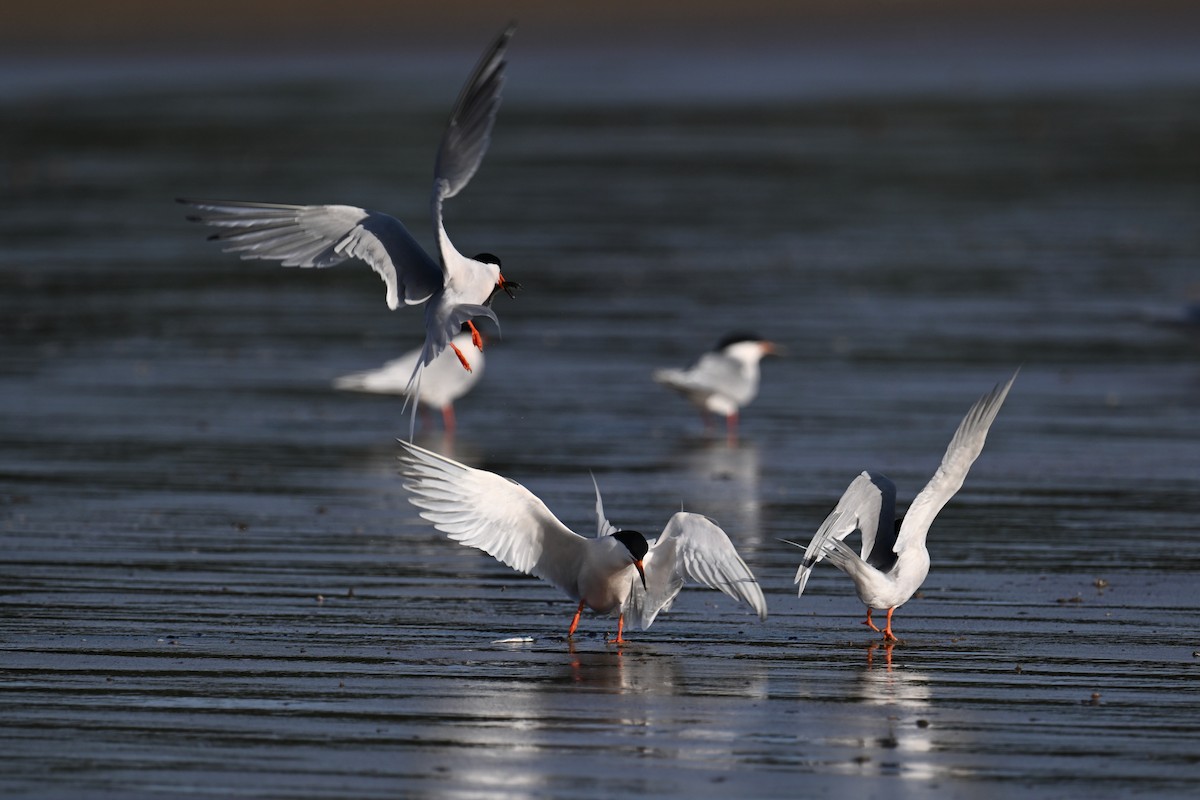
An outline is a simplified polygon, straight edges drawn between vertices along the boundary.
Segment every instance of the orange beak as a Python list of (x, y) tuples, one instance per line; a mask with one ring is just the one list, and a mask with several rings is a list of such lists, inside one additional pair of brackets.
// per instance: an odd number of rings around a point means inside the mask
[(773, 342), (767, 341), (762, 341), (760, 345), (764, 355), (786, 356), (787, 352), (786, 348)]
[(648, 589), (642, 560), (638, 560), (633, 563), (638, 572), (640, 576), (642, 584), (644, 589)]

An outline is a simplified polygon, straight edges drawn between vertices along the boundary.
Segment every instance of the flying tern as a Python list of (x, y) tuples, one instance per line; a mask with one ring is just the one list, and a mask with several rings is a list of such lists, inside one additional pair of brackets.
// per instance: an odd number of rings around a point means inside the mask
[[(896, 519), (896, 489), (892, 481), (878, 472), (864, 471), (854, 479), (808, 545), (794, 581), (799, 585), (798, 596), (802, 594), (814, 565), (826, 557), (854, 581), (859, 599), (868, 606), (865, 625), (878, 632), (888, 641), (897, 641), (891, 626), (893, 611), (910, 599), (923, 583), (931, 565), (926, 543), (928, 531), (937, 514), (961, 487), (970, 468), (981, 452), (989, 429), (1017, 376), (1016, 372), (1006, 383), (999, 385), (976, 401), (959, 425), (934, 476), (912, 502), (903, 518)], [(872, 610), (887, 610), (887, 626), (881, 631), (872, 620)], [(843, 540), (855, 532), (861, 532), (861, 550), (858, 555)]]
[[(333, 384), (336, 389), (373, 393), (409, 396), (415, 390), (419, 404), (441, 411), (445, 431), (452, 434), (456, 425), (453, 403), (471, 391), (482, 377), (485, 364), (484, 352), (480, 351), (472, 356), (472, 371), (463, 370), (452, 351), (448, 349), (439, 354), (424, 368), (420, 385), (414, 388), (410, 383), (410, 378), (421, 356), (422, 348), (416, 348), (376, 369), (349, 374), (335, 379)], [(473, 334), (468, 330), (463, 330), (450, 341), (460, 349), (471, 345)]]
[(781, 354), (782, 349), (772, 342), (750, 333), (733, 333), (722, 339), (714, 349), (702, 355), (694, 365), (686, 369), (662, 369), (654, 372), (653, 377), (655, 381), (680, 393), (701, 411), (707, 426), (709, 413), (723, 416), (726, 421), (727, 434), (735, 436), (740, 409), (748, 404), (757, 396), (760, 374), (760, 361), (766, 355)]
[(366, 262), (384, 281), (388, 308), (425, 303), (425, 342), (409, 381), (419, 383), (421, 370), (449, 345), (466, 371), (472, 368), (463, 348), (451, 341), (465, 323), (472, 330), (474, 347), (482, 351), (482, 341), (472, 321), (483, 316), (499, 324), (490, 302), (499, 290), (511, 295), (520, 285), (503, 277), (499, 258), (486, 252), (469, 258), (461, 254), (449, 239), (443, 223), (443, 203), (463, 190), (479, 168), (488, 146), (503, 87), (507, 46), (515, 28), (509, 25), (487, 49), (464, 86), (451, 113), (435, 161), (431, 209), (438, 250), (437, 260), (427, 253), (398, 219), (383, 213), (346, 205), (297, 205), (238, 201), (178, 200), (197, 210), (190, 218), (218, 229), (212, 237), (243, 258), (280, 261), (284, 266), (329, 267), (353, 258)]
[(469, 467), (402, 440), (401, 471), (411, 502), (434, 527), (461, 544), (482, 550), (510, 567), (553, 584), (579, 603), (567, 634), (573, 636), (585, 606), (600, 614), (619, 613), (616, 642), (622, 642), (626, 615), (646, 630), (660, 612), (668, 610), (686, 581), (695, 581), (749, 604), (764, 621), (768, 612), (762, 589), (724, 531), (704, 516), (685, 512), (674, 513), (660, 536), (651, 541), (635, 530), (617, 530), (605, 517), (598, 486), (596, 490), (597, 535), (593, 538), (576, 534), (555, 517), (540, 499), (519, 484), (494, 473)]

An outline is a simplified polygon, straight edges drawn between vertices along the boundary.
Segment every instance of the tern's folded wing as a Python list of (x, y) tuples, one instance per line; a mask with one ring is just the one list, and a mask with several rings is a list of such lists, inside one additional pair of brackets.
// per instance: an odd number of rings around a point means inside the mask
[(655, 381), (685, 394), (720, 394), (731, 398), (740, 404), (750, 400), (757, 388), (736, 360), (719, 353), (706, 353), (691, 367), (685, 370), (673, 369), (664, 369), (656, 371), (653, 376)]

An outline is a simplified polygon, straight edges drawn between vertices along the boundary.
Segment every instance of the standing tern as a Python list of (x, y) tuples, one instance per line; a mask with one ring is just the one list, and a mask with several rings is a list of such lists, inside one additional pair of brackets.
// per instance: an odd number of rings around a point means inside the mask
[(497, 256), (486, 253), (466, 258), (451, 243), (443, 223), (443, 202), (459, 193), (477, 172), (488, 146), (504, 83), (507, 46), (515, 28), (510, 26), (499, 35), (483, 55), (459, 95), (442, 138), (435, 162), (431, 208), (438, 249), (438, 261), (427, 253), (398, 219), (383, 213), (346, 205), (297, 205), (234, 201), (178, 200), (197, 209), (191, 219), (219, 229), (212, 237), (243, 258), (281, 261), (284, 266), (329, 267), (354, 257), (365, 262), (384, 280), (388, 308), (425, 303), (425, 343), (409, 381), (418, 383), (422, 369), (449, 345), (466, 371), (472, 368), (462, 348), (451, 340), (465, 323), (472, 329), (474, 346), (482, 351), (482, 341), (472, 321), (480, 316), (499, 323), (489, 303), (499, 290), (511, 296), (520, 284), (504, 279)]
[(655, 381), (680, 393), (701, 411), (707, 427), (709, 413), (725, 417), (728, 436), (735, 437), (740, 408), (749, 404), (757, 396), (760, 373), (759, 363), (764, 356), (783, 352), (776, 344), (751, 333), (733, 333), (722, 339), (714, 349), (704, 354), (694, 365), (687, 369), (662, 369), (654, 372), (653, 377)]
[(597, 537), (589, 538), (573, 532), (554, 516), (540, 499), (519, 484), (494, 473), (472, 468), (401, 440), (401, 473), (412, 504), (421, 510), (420, 516), (458, 543), (480, 549), (510, 567), (553, 584), (579, 603), (567, 634), (573, 637), (585, 606), (600, 614), (619, 613), (616, 642), (622, 642), (626, 614), (646, 630), (661, 611), (668, 610), (687, 580), (696, 581), (749, 604), (763, 621), (767, 615), (766, 602), (759, 584), (726, 535), (714, 522), (700, 515), (683, 512), (674, 514), (657, 540), (648, 540), (637, 530), (618, 530), (605, 518), (598, 485), (596, 489)]
[[(451, 351), (445, 349), (423, 368), (422, 380), (416, 388), (416, 400), (423, 406), (441, 411), (445, 431), (453, 434), (456, 424), (453, 403), (471, 391), (481, 378), (486, 363), (483, 350), (472, 356), (472, 371), (464, 371)], [(411, 375), (421, 356), (423, 348), (416, 348), (374, 370), (353, 373), (335, 379), (333, 384), (336, 389), (374, 393), (410, 396), (414, 389), (410, 382)], [(459, 348), (466, 348), (472, 341), (473, 333), (464, 329), (450, 341)]]
[[(916, 497), (903, 517), (896, 519), (896, 489), (892, 481), (878, 472), (865, 471), (855, 478), (809, 543), (794, 580), (799, 586), (798, 596), (802, 595), (813, 565), (827, 557), (854, 581), (859, 599), (868, 606), (865, 624), (890, 642), (897, 641), (891, 626), (893, 611), (912, 597), (923, 583), (931, 565), (926, 543), (928, 531), (937, 514), (961, 487), (970, 468), (981, 452), (989, 429), (1016, 378), (1016, 374), (976, 401), (959, 425), (934, 476)], [(856, 554), (843, 540), (856, 531), (861, 532), (861, 554)], [(887, 626), (881, 631), (872, 620), (872, 610), (887, 610)]]

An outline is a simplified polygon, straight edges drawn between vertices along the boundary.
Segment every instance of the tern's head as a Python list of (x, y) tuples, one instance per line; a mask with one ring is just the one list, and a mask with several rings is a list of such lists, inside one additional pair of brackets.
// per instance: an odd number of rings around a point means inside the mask
[(782, 355), (784, 350), (780, 346), (753, 333), (743, 332), (736, 332), (728, 335), (721, 340), (714, 349), (740, 361), (747, 363), (756, 363), (767, 355)]
[(646, 588), (646, 581), (643, 564), (643, 560), (650, 548), (644, 535), (639, 532), (631, 530), (620, 530), (611, 535), (627, 549), (631, 557), (633, 564), (639, 573), (644, 588)]
[(515, 291), (521, 288), (520, 284), (516, 282), (506, 280), (500, 270), (501, 266), (500, 258), (490, 253), (480, 253), (473, 257), (474, 261), (485, 264), (494, 265), (496, 268), (497, 282), (484, 305), (490, 305), (493, 298), (498, 291), (503, 291), (511, 298), (515, 298)]

